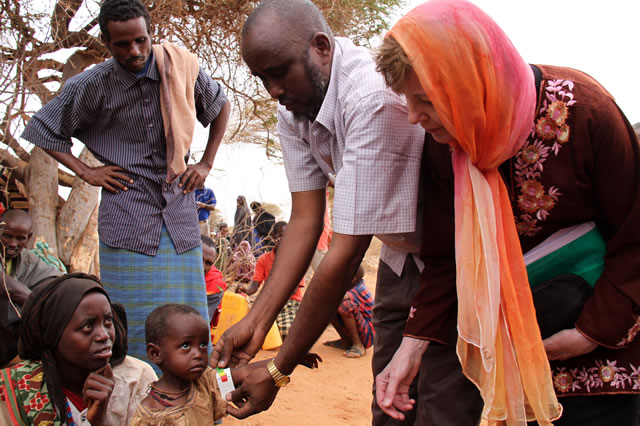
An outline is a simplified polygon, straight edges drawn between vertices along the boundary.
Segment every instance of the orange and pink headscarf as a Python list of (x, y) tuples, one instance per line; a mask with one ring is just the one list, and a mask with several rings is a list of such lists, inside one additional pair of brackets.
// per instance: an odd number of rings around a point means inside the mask
[(458, 353), (464, 372), (480, 389), (484, 401), (483, 420), (489, 423), (506, 420), (508, 424), (522, 424), (535, 418), (541, 424), (549, 424), (561, 415), (562, 409), (554, 393), (549, 363), (542, 342), (507, 189), (497, 168), (521, 148), (532, 126), (536, 103), (534, 77), (532, 71), (497, 24), (487, 15), (471, 3), (460, 0), (432, 0), (417, 7), (401, 18), (389, 33), (403, 48), (445, 128), (455, 137), (452, 158), (455, 181), (455, 236), (458, 306)]

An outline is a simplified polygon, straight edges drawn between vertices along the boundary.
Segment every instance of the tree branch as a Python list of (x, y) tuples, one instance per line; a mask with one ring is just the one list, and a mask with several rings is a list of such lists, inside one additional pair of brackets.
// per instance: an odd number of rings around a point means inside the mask
[(56, 3), (51, 19), (51, 33), (54, 40), (61, 41), (66, 38), (71, 20), (75, 15), (82, 4), (83, 0), (60, 0)]

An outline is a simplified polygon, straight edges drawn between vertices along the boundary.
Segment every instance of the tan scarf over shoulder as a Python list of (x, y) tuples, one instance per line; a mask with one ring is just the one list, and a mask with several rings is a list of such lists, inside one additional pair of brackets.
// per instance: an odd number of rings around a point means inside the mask
[(167, 149), (167, 182), (171, 182), (186, 170), (186, 165), (184, 158), (189, 150), (192, 141), (196, 117), (194, 89), (199, 70), (197, 56), (183, 48), (171, 43), (164, 43), (160, 45), (152, 45), (161, 80), (160, 99)]

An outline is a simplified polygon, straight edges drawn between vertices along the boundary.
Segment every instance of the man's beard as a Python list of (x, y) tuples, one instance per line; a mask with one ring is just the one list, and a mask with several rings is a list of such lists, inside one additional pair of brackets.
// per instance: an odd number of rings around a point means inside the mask
[(294, 118), (298, 121), (309, 121), (314, 122), (320, 110), (328, 88), (329, 78), (325, 77), (321, 72), (311, 61), (307, 51), (305, 52), (304, 61), (305, 74), (311, 83), (312, 87), (312, 97), (309, 103), (306, 111), (298, 112), (293, 112)]

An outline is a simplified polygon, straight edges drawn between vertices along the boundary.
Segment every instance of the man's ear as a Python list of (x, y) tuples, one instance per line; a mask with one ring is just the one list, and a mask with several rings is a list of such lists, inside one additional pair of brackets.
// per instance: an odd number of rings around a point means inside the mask
[(28, 234), (27, 241), (31, 240), (31, 239), (33, 235), (33, 233), (31, 232)]
[(327, 65), (331, 62), (332, 52), (332, 45), (330, 37), (326, 33), (322, 32), (317, 32), (313, 37), (311, 41), (311, 48), (315, 50), (318, 56), (321, 60), (323, 65)]
[(106, 33), (101, 32), (100, 34), (100, 38), (103, 43), (109, 52), (111, 53), (111, 50), (109, 44), (109, 40), (105, 34)]
[(158, 365), (162, 362), (161, 355), (161, 351), (158, 345), (157, 345), (153, 343), (148, 343), (146, 347), (147, 356), (151, 362), (157, 365)]

